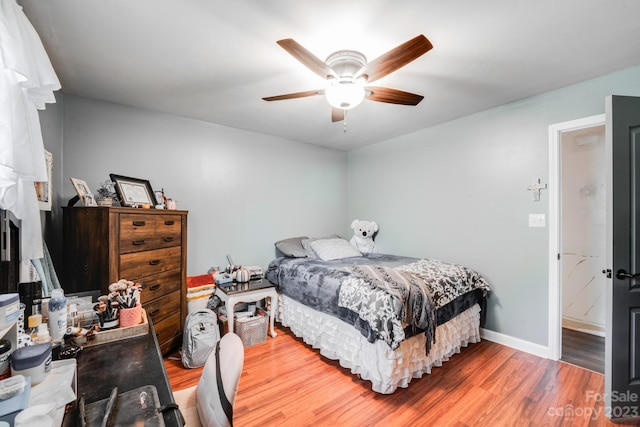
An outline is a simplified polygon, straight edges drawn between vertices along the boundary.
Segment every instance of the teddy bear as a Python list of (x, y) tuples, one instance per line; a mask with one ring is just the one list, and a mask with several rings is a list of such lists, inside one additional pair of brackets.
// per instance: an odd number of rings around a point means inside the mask
[(349, 243), (362, 253), (378, 253), (377, 247), (373, 239), (374, 234), (379, 230), (378, 224), (375, 222), (355, 219), (350, 226), (354, 230), (354, 234)]

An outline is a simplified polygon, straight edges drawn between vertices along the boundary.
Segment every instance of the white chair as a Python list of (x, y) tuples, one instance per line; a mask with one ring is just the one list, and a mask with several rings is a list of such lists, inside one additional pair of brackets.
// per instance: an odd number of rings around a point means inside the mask
[(232, 417), (228, 417), (223, 406), (223, 399), (220, 395), (218, 385), (218, 377), (222, 380), (222, 388), (232, 410), (234, 405), (244, 361), (244, 346), (239, 336), (233, 333), (226, 333), (219, 342), (219, 376), (216, 355), (216, 350), (212, 351), (205, 364), (198, 385), (174, 393), (174, 398), (185, 420), (185, 427), (224, 427), (232, 425)]

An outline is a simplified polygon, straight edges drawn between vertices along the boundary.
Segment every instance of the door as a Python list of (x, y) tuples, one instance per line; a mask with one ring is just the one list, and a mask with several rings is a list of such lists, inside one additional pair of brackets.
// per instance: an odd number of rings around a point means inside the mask
[(611, 246), (607, 252), (608, 264), (611, 268), (611, 281), (607, 296), (607, 338), (605, 348), (605, 411), (610, 418), (621, 418), (640, 417), (639, 407), (640, 403), (640, 98), (611, 96), (606, 98), (606, 133), (608, 174), (610, 178), (608, 190), (607, 241)]
[(603, 337), (605, 324), (605, 299), (604, 292), (607, 282), (605, 276), (601, 273), (605, 260), (606, 235), (605, 228), (606, 196), (605, 127), (604, 120), (600, 125), (565, 131), (561, 133), (560, 151), (560, 249), (562, 301), (562, 326)]
[[(590, 185), (580, 185), (578, 189), (569, 190), (565, 189), (561, 177), (563, 173), (561, 165), (563, 146), (568, 143), (578, 149), (584, 148), (591, 138), (585, 132), (591, 133), (591, 130), (598, 129), (598, 139), (604, 140), (605, 114), (593, 116), (551, 125), (549, 127), (550, 166), (549, 173), (549, 337), (549, 350), (548, 357), (553, 360), (560, 360), (562, 353), (562, 277), (564, 273), (562, 266), (567, 259), (563, 254), (566, 250), (566, 243), (562, 242), (563, 225), (561, 219), (563, 215), (561, 199), (564, 191), (574, 191), (578, 193), (584, 193), (582, 187), (589, 189)], [(588, 257), (599, 268), (595, 271), (600, 273), (605, 265), (610, 265), (610, 258), (606, 257), (608, 246), (605, 223), (607, 202), (606, 195), (609, 170), (606, 166), (606, 145), (602, 142), (604, 153), (600, 153), (599, 159), (603, 169), (595, 190), (590, 192), (594, 201), (597, 196), (599, 208), (594, 211), (599, 217), (598, 235), (602, 234), (602, 253), (598, 259)], [(602, 310), (602, 325), (606, 324), (606, 298), (598, 310)], [(602, 276), (602, 290), (603, 294), (610, 288), (609, 281)], [(576, 159), (569, 173), (580, 167), (584, 159)], [(574, 218), (570, 218), (565, 225), (574, 223)], [(565, 141), (567, 136), (572, 136), (571, 141)], [(573, 259), (574, 265), (581, 260)], [(569, 271), (573, 270), (573, 266), (568, 266)], [(594, 153), (592, 157), (598, 157)]]

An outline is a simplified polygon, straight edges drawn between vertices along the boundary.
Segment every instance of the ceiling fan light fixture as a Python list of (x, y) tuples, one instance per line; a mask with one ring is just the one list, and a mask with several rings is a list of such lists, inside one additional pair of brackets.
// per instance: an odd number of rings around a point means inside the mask
[(359, 105), (364, 99), (366, 94), (365, 89), (361, 81), (350, 78), (342, 78), (340, 79), (331, 79), (330, 84), (325, 91), (325, 95), (328, 102), (332, 107), (344, 110), (349, 110)]

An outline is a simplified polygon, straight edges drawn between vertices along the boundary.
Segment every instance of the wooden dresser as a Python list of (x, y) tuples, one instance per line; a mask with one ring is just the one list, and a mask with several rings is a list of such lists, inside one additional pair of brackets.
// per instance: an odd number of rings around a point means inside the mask
[(143, 289), (141, 296), (143, 305), (153, 322), (161, 352), (165, 354), (180, 346), (186, 313), (186, 261), (187, 239), (187, 211), (142, 209), (111, 207), (65, 207), (63, 211), (63, 237), (64, 252), (63, 271), (61, 284), (66, 294), (100, 289), (102, 294), (108, 293), (108, 286), (121, 278), (141, 283)]

